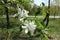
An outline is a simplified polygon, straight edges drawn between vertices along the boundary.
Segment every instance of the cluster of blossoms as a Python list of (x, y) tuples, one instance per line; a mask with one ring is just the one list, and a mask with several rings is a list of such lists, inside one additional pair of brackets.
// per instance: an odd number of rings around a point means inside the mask
[(26, 20), (24, 24), (25, 25), (21, 27), (25, 30), (25, 33), (28, 33), (29, 30), (32, 36), (34, 32), (34, 31), (36, 28), (35, 22), (33, 21), (28, 21)]
[(21, 10), (21, 8), (18, 8), (18, 13), (13, 16), (14, 17), (18, 16), (18, 18), (21, 22), (22, 21), (27, 17), (28, 17), (28, 15), (29, 11), (27, 11), (24, 9)]
[(28, 33), (29, 30), (32, 36), (33, 35), (36, 28), (35, 21), (30, 21), (26, 20), (24, 21), (25, 18), (28, 17), (29, 10), (28, 12), (27, 10), (18, 8), (18, 13), (13, 16), (14, 17), (18, 16), (18, 19), (23, 22), (24, 25), (21, 26), (22, 28), (25, 32), (26, 33)]

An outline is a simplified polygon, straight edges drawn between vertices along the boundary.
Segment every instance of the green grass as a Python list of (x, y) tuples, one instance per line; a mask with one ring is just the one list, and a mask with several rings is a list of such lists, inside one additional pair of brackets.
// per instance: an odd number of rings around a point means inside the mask
[[(18, 20), (14, 18), (11, 18), (9, 19), (10, 25), (9, 27), (15, 27), (15, 26), (19, 27), (20, 25), (20, 21), (18, 21)], [(4, 28), (5, 26), (6, 28), (7, 23), (6, 18), (0, 18), (0, 25), (1, 23), (0, 27)]]
[(53, 20), (55, 19), (50, 19), (48, 27), (48, 31), (49, 35), (53, 37), (55, 39), (56, 37), (56, 40), (59, 40), (60, 38), (60, 19), (57, 19)]
[[(0, 18), (0, 39), (3, 38), (3, 40), (6, 40), (7, 36), (8, 35), (7, 30), (9, 32), (9, 36), (8, 36), (9, 38), (20, 33), (19, 31), (20, 31), (20, 26), (21, 24), (20, 24), (20, 21), (18, 21), (17, 19), (14, 18), (10, 18), (9, 22), (10, 21), (10, 26), (9, 26), (9, 29), (8, 30), (6, 25), (7, 25), (6, 18)], [(12, 35), (11, 34), (12, 34)], [(11, 35), (11, 36), (10, 36)]]

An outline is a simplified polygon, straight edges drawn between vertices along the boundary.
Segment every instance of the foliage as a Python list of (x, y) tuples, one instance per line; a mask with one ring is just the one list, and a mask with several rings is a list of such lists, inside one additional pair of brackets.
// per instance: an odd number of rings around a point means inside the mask
[[(24, 0), (1, 0), (0, 3), (0, 7), (1, 11), (0, 9), (0, 15), (4, 15), (6, 13), (4, 12), (5, 10), (4, 6), (8, 7), (9, 14), (12, 15), (10, 14), (15, 14), (17, 11), (16, 7), (17, 9), (17, 5), (18, 3), (20, 8), (25, 8), (27, 10), (31, 11), (32, 7), (30, 3), (33, 3), (35, 1), (33, 0), (26, 0), (28, 1)], [(2, 5), (2, 10), (1, 8)], [(5, 3), (6, 1), (6, 5)], [(4, 13), (1, 13), (2, 12)]]
[[(25, 37), (24, 35), (28, 36), (27, 35), (29, 36), (26, 38), (30, 37), (36, 37), (36, 33), (38, 32), (37, 36), (39, 33), (39, 37), (43, 39), (48, 40), (48, 36), (47, 35), (44, 31), (47, 31), (44, 29), (46, 29), (44, 25), (40, 22), (38, 18), (34, 17), (36, 18), (34, 20), (28, 19), (28, 14), (29, 12), (27, 10), (31, 11), (31, 7), (30, 2), (33, 2), (29, 0), (25, 1), (27, 0), (13, 0), (9, 1), (7, 0), (3, 0), (3, 2), (2, 2), (4, 6), (3, 7), (3, 8), (7, 7), (9, 10), (10, 12), (10, 8), (14, 8), (13, 7), (17, 9), (15, 10), (19, 10), (16, 12), (18, 13), (13, 16), (19, 21), (19, 23), (18, 22), (16, 28), (15, 26), (14, 27), (12, 26), (11, 25), (16, 25), (16, 24), (12, 23), (14, 24), (10, 24), (10, 25), (11, 27), (10, 26), (8, 30), (5, 24), (5, 28), (3, 27), (1, 27), (3, 31), (4, 29), (7, 37), (8, 38), (4, 38), (8, 40), (13, 40), (14, 38), (14, 37), (18, 36), (19, 38), (21, 34), (22, 36), (20, 37), (24, 36)], [(44, 16), (45, 18), (46, 14), (44, 7), (45, 9), (44, 4), (45, 3), (42, 3), (42, 7), (41, 10), (42, 16)], [(37, 7), (38, 6), (34, 5), (34, 8), (33, 8), (35, 12), (37, 12), (35, 15), (35, 17), (37, 13), (40, 12), (39, 9), (41, 8), (38, 8), (38, 12), (37, 11)], [(5, 10), (7, 10), (6, 8)], [(11, 4), (12, 4), (12, 5), (11, 6)], [(20, 8), (21, 8), (21, 9), (20, 10)], [(35, 10), (35, 8), (36, 8), (36, 9)], [(25, 9), (26, 9), (26, 10), (25, 11)], [(17, 22), (17, 21), (16, 20), (16, 22)], [(4, 25), (3, 24), (3, 26), (4, 26)], [(40, 37), (40, 35), (41, 35), (41, 36)], [(3, 39), (3, 38), (2, 37), (2, 39)], [(19, 24), (19, 25), (18, 25), (18, 24)]]

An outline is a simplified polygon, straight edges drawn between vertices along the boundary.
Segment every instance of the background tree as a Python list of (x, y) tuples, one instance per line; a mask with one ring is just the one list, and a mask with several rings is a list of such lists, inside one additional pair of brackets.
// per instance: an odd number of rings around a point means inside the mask
[[(32, 10), (32, 6), (31, 6), (31, 3), (33, 3), (34, 2), (34, 0), (10, 0), (10, 1), (9, 0), (6, 0), (6, 1), (9, 1), (9, 3), (7, 3), (8, 4), (7, 7), (8, 7), (8, 13), (9, 13), (9, 15), (15, 14), (17, 12), (17, 4), (19, 4), (19, 6), (20, 8), (23, 8), (30, 11)], [(6, 4), (4, 3), (4, 0), (0, 0), (0, 8), (1, 10), (0, 10), (0, 15), (5, 14), (5, 12), (4, 12), (4, 5), (3, 4)], [(6, 5), (5, 5), (6, 6)], [(2, 7), (2, 8), (1, 7)], [(3, 11), (3, 12), (2, 11)], [(1, 12), (2, 12), (2, 13)]]
[(35, 17), (36, 16), (36, 12), (39, 11), (37, 9), (38, 7), (35, 3), (32, 9), (34, 13)]
[(54, 0), (52, 1), (51, 2), (51, 6), (50, 11), (52, 15), (60, 15), (60, 10), (59, 12), (60, 8), (60, 5), (59, 7), (60, 3), (60, 0)]

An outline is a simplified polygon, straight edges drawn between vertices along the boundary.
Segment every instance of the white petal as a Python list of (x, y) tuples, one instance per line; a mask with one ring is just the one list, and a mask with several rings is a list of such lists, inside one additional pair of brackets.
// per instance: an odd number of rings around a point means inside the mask
[(23, 18), (20, 18), (22, 19), (18, 19), (21, 21), (23, 21)]
[(21, 8), (18, 8), (18, 13), (21, 13)]
[(26, 26), (22, 26), (23, 30), (24, 29), (28, 28)]
[(36, 25), (33, 25), (33, 29), (36, 29)]
[(34, 34), (34, 30), (31, 30), (30, 32), (33, 37)]
[(13, 17), (15, 17), (19, 14), (14, 14)]
[(25, 33), (28, 33), (28, 29), (25, 29)]
[(24, 24), (28, 24), (29, 23), (26, 19)]
[(33, 21), (30, 23), (34, 24), (36, 22)]

